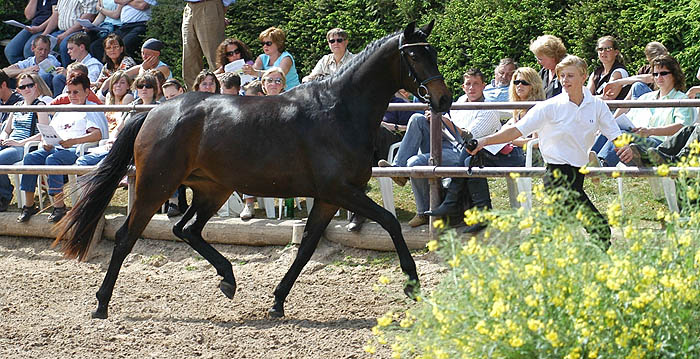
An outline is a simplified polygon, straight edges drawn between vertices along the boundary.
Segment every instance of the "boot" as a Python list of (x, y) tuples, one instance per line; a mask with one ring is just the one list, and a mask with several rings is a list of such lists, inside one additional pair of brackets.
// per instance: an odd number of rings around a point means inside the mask
[(452, 178), (452, 179), (447, 189), (446, 195), (440, 206), (432, 210), (424, 212), (425, 215), (437, 217), (450, 216), (459, 215), (462, 210), (461, 199), (461, 195), (464, 185), (465, 179), (461, 178)]
[[(490, 194), (487, 180), (483, 178), (476, 178), (467, 180), (467, 185), (470, 195), (471, 205), (481, 210), (488, 210), (492, 209)], [(486, 223), (482, 222), (465, 227), (464, 233), (474, 234), (482, 230), (487, 227)]]

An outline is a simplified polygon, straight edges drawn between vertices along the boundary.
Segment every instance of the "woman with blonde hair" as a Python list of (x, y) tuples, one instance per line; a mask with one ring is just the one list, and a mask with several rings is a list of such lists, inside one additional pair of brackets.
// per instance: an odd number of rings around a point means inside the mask
[(535, 39), (530, 45), (529, 49), (535, 56), (538, 62), (542, 67), (539, 73), (540, 78), (542, 79), (545, 95), (547, 99), (556, 96), (562, 92), (562, 87), (559, 81), (555, 70), (558, 63), (566, 56), (567, 52), (566, 48), (561, 39), (552, 35), (542, 35)]
[[(545, 100), (545, 96), (542, 82), (537, 71), (529, 67), (519, 67), (513, 74), (509, 89), (509, 102), (532, 101), (540, 101)], [(528, 109), (513, 109), (513, 119), (509, 123), (514, 123), (519, 121), (527, 113)], [(511, 142), (515, 145), (521, 147), (533, 138), (520, 138)]]
[[(123, 70), (119, 70), (112, 75), (106, 82), (108, 82), (108, 92), (104, 100), (106, 105), (118, 105), (129, 104), (135, 99), (130, 90), (133, 82), (131, 78)], [(118, 121), (122, 116), (122, 112), (104, 112), (107, 119), (110, 131), (114, 129)]]
[(243, 66), (243, 72), (249, 75), (257, 77), (261, 77), (264, 71), (273, 67), (277, 67), (281, 68), (286, 78), (286, 83), (285, 90), (288, 90), (300, 84), (300, 80), (295, 65), (295, 61), (291, 54), (285, 51), (286, 45), (285, 43), (286, 39), (284, 31), (275, 27), (271, 27), (260, 33), (259, 37), (264, 53), (257, 57), (253, 66), (247, 65)]

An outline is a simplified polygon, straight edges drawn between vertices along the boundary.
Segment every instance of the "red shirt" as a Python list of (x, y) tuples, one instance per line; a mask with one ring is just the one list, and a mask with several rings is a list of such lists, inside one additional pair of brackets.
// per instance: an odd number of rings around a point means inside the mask
[[(51, 105), (57, 105), (70, 104), (69, 94), (61, 94), (53, 100), (50, 104)], [(88, 94), (87, 100), (95, 103), (96, 104), (101, 105), (103, 104), (92, 90), (89, 90), (89, 96)]]

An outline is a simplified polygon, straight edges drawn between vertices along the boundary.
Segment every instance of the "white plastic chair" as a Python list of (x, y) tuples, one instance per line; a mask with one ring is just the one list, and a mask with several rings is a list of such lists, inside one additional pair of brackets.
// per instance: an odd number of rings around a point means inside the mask
[[(394, 215), (396, 218), (395, 208), (395, 204), (393, 192), (393, 180), (388, 177), (378, 177), (379, 186), (382, 197), (384, 208)], [(394, 158), (396, 155), (400, 146), (400, 142), (391, 145), (388, 152), (387, 159), (388, 163), (393, 163)]]
[[(528, 177), (522, 177), (516, 180), (517, 185), (518, 193), (524, 192), (526, 195), (526, 201), (520, 205), (528, 212), (532, 207), (532, 178)], [(526, 150), (526, 156), (525, 167), (528, 168), (532, 167), (532, 160), (533, 154), (535, 150), (535, 145), (539, 144), (539, 139), (535, 138), (527, 142)]]
[(244, 206), (244, 204), (240, 196), (237, 192), (234, 192), (224, 204), (218, 212), (218, 216), (223, 217), (227, 216), (236, 215), (236, 216), (240, 214)]

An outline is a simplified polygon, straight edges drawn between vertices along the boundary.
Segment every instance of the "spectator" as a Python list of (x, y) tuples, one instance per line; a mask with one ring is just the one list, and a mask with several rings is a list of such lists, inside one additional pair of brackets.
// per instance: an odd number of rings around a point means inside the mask
[[(0, 105), (13, 105), (23, 99), (21, 95), (11, 89), (9, 84), (10, 78), (4, 71), (0, 70)], [(10, 113), (4, 112), (0, 112), (0, 123), (4, 123)]]
[(469, 153), (474, 154), (488, 145), (506, 143), (522, 136), (537, 132), (540, 138), (540, 149), (547, 165), (547, 172), (544, 181), (544, 187), (550, 190), (559, 189), (574, 191), (575, 195), (568, 197), (565, 203), (573, 213), (577, 206), (586, 206), (594, 217), (583, 223), (589, 235), (601, 241), (605, 249), (609, 248), (611, 232), (606, 218), (597, 210), (584, 191), (583, 186), (584, 175), (578, 170), (588, 162), (587, 153), (594, 141), (596, 133), (600, 131), (608, 138), (614, 139), (621, 135), (608, 107), (602, 100), (595, 97), (584, 86), (587, 76), (587, 65), (585, 60), (569, 54), (556, 65), (556, 72), (564, 87), (564, 93), (537, 105), (528, 111), (527, 115), (513, 126), (505, 127), (495, 134), (479, 139), (477, 149)]
[[(67, 50), (71, 58), (74, 62), (84, 64), (88, 70), (87, 75), (91, 82), (91, 83), (95, 83), (98, 79), (103, 66), (98, 60), (91, 56), (87, 49), (90, 42), (89, 36), (85, 32), (80, 32), (73, 35), (68, 39)], [(56, 71), (56, 74), (53, 78), (53, 86), (54, 96), (57, 96), (62, 93), (66, 82), (66, 70), (60, 66)]]
[[(88, 67), (83, 64), (78, 62), (70, 63), (66, 70), (65, 69), (68, 78), (81, 74), (87, 76), (88, 72)], [(50, 105), (54, 105), (69, 104), (70, 100), (69, 96), (65, 91), (61, 94), (51, 101)], [(96, 104), (102, 104), (102, 102), (95, 93), (91, 90), (89, 90), (88, 101), (92, 102)]]
[[(132, 86), (133, 81), (131, 79), (123, 70), (119, 70), (112, 75), (107, 81), (108, 92), (105, 98), (105, 105), (123, 105), (132, 103), (134, 101), (134, 97), (130, 91)], [(123, 112), (119, 111), (115, 112), (110, 111), (104, 113), (109, 126), (110, 133), (116, 126), (119, 119), (123, 116)]]
[[(254, 66), (245, 65), (243, 69), (243, 73), (253, 76), (260, 77), (264, 71), (274, 67), (280, 67), (284, 73), (286, 81), (285, 90), (288, 90), (299, 84), (299, 78), (296, 69), (294, 60), (291, 54), (285, 51), (285, 34), (283, 30), (274, 27), (270, 27), (262, 32), (259, 36), (264, 53), (257, 57)], [(263, 89), (265, 85), (263, 82)]]
[(244, 94), (246, 96), (264, 96), (264, 94), (262, 88), (262, 83), (258, 80), (254, 80), (243, 86)]
[[(41, 137), (37, 130), (37, 123), (45, 124), (49, 124), (49, 118), (47, 112), (14, 112), (9, 116), (8, 121), (0, 135), (0, 165), (12, 165), (22, 160), (24, 153), (24, 146), (26, 142), (38, 140)], [(18, 102), (17, 105), (44, 105), (45, 103), (39, 99), (40, 93), (38, 83), (43, 80), (36, 74), (30, 73), (24, 73), (19, 76), (17, 90), (22, 93), (24, 100)], [(14, 187), (10, 182), (8, 175), (2, 174), (0, 177), (0, 212), (6, 211), (12, 199)]]
[(610, 81), (605, 85), (604, 90), (605, 94), (609, 92), (612, 94), (620, 91), (625, 86), (632, 85), (625, 99), (628, 100), (630, 99), (635, 100), (645, 93), (651, 92), (654, 85), (654, 79), (652, 75), (652, 60), (659, 56), (668, 54), (668, 51), (664, 45), (658, 42), (650, 42), (645, 47), (644, 53), (648, 64), (643, 66), (637, 71), (637, 75)]
[(556, 66), (566, 55), (566, 48), (560, 38), (550, 35), (541, 35), (530, 44), (530, 50), (536, 57), (537, 61), (542, 67), (539, 73), (543, 83), (546, 99), (554, 97), (562, 92), (562, 88), (555, 71)]
[[(59, 112), (53, 118), (50, 124), (62, 139), (57, 146), (48, 145), (44, 139), (41, 148), (24, 156), (24, 165), (72, 165), (77, 158), (77, 145), (90, 142), (96, 142), (108, 136), (107, 122), (102, 112)], [(66, 213), (65, 203), (63, 199), (63, 175), (48, 175), (48, 181), (49, 187), (48, 192), (54, 199), (54, 209), (48, 219), (52, 223), (58, 222)], [(18, 218), (18, 222), (27, 222), (38, 210), (34, 203), (34, 193), (37, 183), (37, 175), (23, 175), (21, 181), (21, 188), (25, 193), (25, 201), (26, 205), (22, 208), (22, 212)], [(68, 79), (66, 86), (72, 105), (86, 105), (90, 86), (90, 81), (87, 76), (80, 74)]]
[(168, 65), (160, 60), (161, 51), (164, 46), (164, 43), (157, 39), (151, 38), (144, 42), (141, 49), (141, 56), (143, 60), (143, 63), (137, 66), (131, 67), (127, 72), (128, 75), (135, 78), (143, 74), (148, 70), (155, 69), (163, 73), (164, 76), (167, 80), (173, 77)]
[(606, 92), (603, 91), (605, 86), (608, 82), (628, 77), (629, 75), (624, 65), (624, 59), (619, 49), (618, 42), (613, 36), (604, 36), (598, 39), (596, 49), (601, 65), (590, 75), (587, 86), (589, 90), (593, 94), (601, 97), (605, 100), (621, 100), (626, 97), (629, 87), (624, 87), (617, 91), (611, 89)]
[[(452, 116), (442, 116), (443, 127), (442, 136), (442, 159), (441, 166), (459, 166), (465, 161), (462, 153), (463, 137), (470, 137), (479, 138), (496, 132), (501, 126), (498, 113), (491, 110), (461, 110), (452, 112)], [(426, 166), (430, 157), (430, 124), (431, 118), (429, 111), (424, 115), (414, 114), (409, 121), (408, 126), (393, 165), (384, 160), (379, 161), (379, 167), (397, 166), (402, 167)], [(416, 203), (416, 214), (409, 222), (410, 227), (417, 227), (428, 223), (428, 216), (424, 213), (429, 210), (429, 187), (427, 178), (412, 178), (411, 183)], [(464, 81), (462, 88), (465, 94), (458, 99), (457, 103), (470, 102), (484, 102), (483, 91), (486, 85), (483, 74), (479, 69), (470, 69), (463, 75)], [(480, 196), (477, 200), (477, 205), (487, 205), (485, 197), (490, 199), (487, 184), (484, 189), (481, 181), (474, 181), (470, 187), (472, 197)], [(461, 181), (453, 179), (448, 193), (452, 190), (461, 191), (462, 185)], [(401, 186), (405, 185), (407, 179), (402, 177), (392, 178)]]
[(105, 84), (107, 79), (118, 70), (127, 70), (137, 65), (135, 61), (125, 53), (125, 47), (122, 39), (116, 34), (110, 34), (103, 39), (104, 53), (102, 60), (104, 65), (96, 83), (96, 88), (102, 89), (102, 92), (106, 92), (109, 88)]
[[(643, 166), (643, 160), (647, 159), (645, 155), (648, 148), (655, 147), (684, 127), (690, 125), (695, 122), (695, 112), (693, 108), (687, 107), (680, 108), (670, 107), (663, 108), (650, 108), (618, 109), (615, 114), (619, 116), (624, 113), (636, 127), (628, 129), (633, 134), (634, 140), (626, 150), (616, 154), (623, 163)], [(687, 99), (685, 92), (685, 77), (676, 59), (669, 55), (661, 55), (652, 60), (654, 81), (659, 90), (644, 94), (638, 99), (642, 101), (681, 99)], [(598, 155), (606, 160), (610, 166), (616, 166), (617, 160), (612, 154), (605, 155), (614, 150), (614, 146), (610, 140)]]
[(38, 65), (47, 58), (55, 69), (60, 66), (60, 62), (50, 53), (50, 39), (44, 35), (39, 35), (33, 39), (31, 49), (34, 55), (24, 60), (18, 62), (5, 68), (4, 70), (7, 75), (14, 78), (23, 73), (38, 73), (46, 84), (52, 84), (53, 75), (52, 73), (48, 73)]
[[(97, 39), (93, 41), (99, 41), (107, 36), (107, 35), (112, 33), (122, 25), (120, 18), (122, 9), (124, 5), (115, 3), (114, 0), (98, 0), (96, 5), (97, 15), (93, 23), (93, 24), (101, 29), (96, 32)], [(99, 59), (99, 56), (93, 56)]]
[(351, 60), (355, 55), (347, 50), (348, 42), (348, 35), (346, 31), (340, 28), (335, 28), (328, 31), (326, 38), (328, 42), (331, 53), (324, 56), (320, 59), (310, 74), (303, 78), (302, 82), (306, 82), (314, 80), (319, 80), (329, 76), (337, 72), (340, 68)]
[[(75, 21), (78, 19), (83, 19), (91, 22), (95, 19), (97, 12), (96, 8), (97, 0), (58, 0), (57, 5), (53, 7), (53, 11), (46, 27), (43, 32), (44, 35), (49, 35), (55, 36), (59, 45), (60, 60), (63, 67), (65, 67), (71, 62), (71, 58), (68, 52), (68, 40), (81, 30), (82, 26)], [(90, 41), (88, 36), (85, 47), (89, 46)]]
[(219, 81), (214, 73), (208, 70), (202, 70), (197, 76), (194, 81), (193, 90), (199, 92), (220, 93), (221, 87)]
[[(509, 92), (509, 102), (530, 101), (541, 101), (545, 99), (544, 88), (543, 90), (542, 81), (535, 69), (528, 67), (519, 67), (513, 74)], [(528, 109), (514, 109), (511, 124), (516, 123), (526, 115)], [(511, 141), (515, 146), (522, 147), (533, 138), (521, 138)]]
[(231, 95), (239, 95), (240, 91), (241, 83), (241, 79), (239, 75), (232, 73), (223, 73), (217, 76), (221, 86), (221, 93)]
[(253, 63), (253, 56), (247, 45), (240, 40), (233, 38), (226, 38), (219, 45), (216, 50), (217, 68), (214, 72), (217, 75), (225, 72), (225, 66), (229, 63), (239, 60), (243, 60), (247, 63)]
[(180, 95), (185, 93), (185, 89), (181, 83), (176, 79), (172, 78), (165, 81), (161, 87), (163, 95), (167, 101)]
[[(272, 67), (264, 72), (262, 76), (262, 91), (265, 96), (278, 95), (284, 91), (286, 80), (285, 74), (283, 69), (276, 67)], [(249, 220), (255, 216), (254, 208), (254, 204), (256, 197), (243, 194), (244, 206), (239, 216), (243, 220)], [(247, 93), (246, 96), (250, 96)]]
[(509, 97), (509, 86), (514, 72), (518, 66), (514, 60), (510, 58), (502, 58), (500, 61), (494, 72), (494, 79), (488, 84), (484, 90), (484, 97), (486, 102), (507, 102)]
[[(115, 4), (123, 5), (119, 18), (122, 24), (113, 32), (122, 38), (127, 56), (136, 57), (138, 48), (146, 31), (147, 22), (151, 19), (151, 7), (157, 5), (157, 0), (114, 0)], [(99, 58), (103, 57), (104, 50), (102, 41), (94, 41), (90, 47), (90, 51), (94, 57)]]
[(146, 72), (146, 74), (149, 74), (155, 77), (156, 79), (157, 84), (156, 88), (158, 96), (154, 101), (155, 102), (162, 102), (166, 100), (163, 96), (162, 92), (160, 91), (161, 87), (165, 82), (166, 80), (164, 76), (163, 77), (163, 73), (155, 69), (151, 69)]
[(225, 16), (227, 7), (236, 0), (185, 0), (186, 4), (183, 10), (182, 25), (181, 29), (183, 46), (182, 57), (182, 75), (186, 85), (191, 88), (195, 78), (203, 68), (202, 56), (206, 57), (209, 69), (217, 69), (216, 53), (217, 47), (224, 39), (226, 21)]
[(648, 163), (656, 165), (666, 164), (680, 162), (683, 157), (698, 156), (697, 146), (700, 141), (700, 125), (695, 124), (684, 127), (672, 136), (667, 137), (667, 139), (657, 147), (651, 147), (646, 150), (646, 156), (640, 156), (649, 160), (644, 163)]
[(49, 19), (52, 13), (52, 7), (56, 5), (57, 0), (28, 0), (24, 10), (24, 14), (27, 19), (32, 21), (29, 27), (20, 31), (7, 45), (4, 50), (5, 56), (10, 64), (14, 64), (32, 56), (34, 39), (41, 34), (49, 23)]

